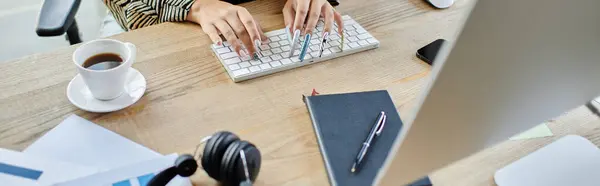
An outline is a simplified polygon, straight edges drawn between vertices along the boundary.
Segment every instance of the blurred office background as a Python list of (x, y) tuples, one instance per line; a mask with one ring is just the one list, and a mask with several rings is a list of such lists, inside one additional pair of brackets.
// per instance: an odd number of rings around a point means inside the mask
[[(48, 37), (41, 37), (37, 36), (35, 29), (39, 11), (43, 0), (0, 0), (0, 33), (0, 63), (35, 53), (51, 51), (61, 47), (69, 46), (69, 43), (64, 36)], [(77, 13), (76, 18), (80, 33), (83, 41), (87, 41), (99, 37), (103, 19), (106, 16), (107, 10), (101, 0), (82, 0), (81, 4)]]

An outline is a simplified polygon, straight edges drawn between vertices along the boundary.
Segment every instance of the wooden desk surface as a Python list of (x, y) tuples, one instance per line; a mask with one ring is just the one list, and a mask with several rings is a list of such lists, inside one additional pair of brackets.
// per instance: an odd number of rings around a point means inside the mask
[[(376, 0), (370, 1), (346, 0), (337, 8), (343, 15), (350, 15), (382, 42), (380, 48), (240, 83), (233, 83), (209, 48), (210, 41), (197, 25), (176, 23), (161, 24), (112, 37), (138, 45), (138, 57), (134, 67), (144, 74), (148, 82), (148, 88), (144, 97), (135, 105), (117, 112), (102, 114), (84, 112), (71, 105), (66, 98), (65, 91), (68, 83), (77, 73), (71, 62), (71, 55), (76, 46), (68, 47), (49, 53), (31, 55), (0, 65), (0, 147), (18, 150), (23, 149), (71, 114), (79, 115), (161, 153), (190, 153), (203, 137), (219, 130), (229, 130), (256, 144), (263, 152), (263, 164), (257, 185), (328, 185), (327, 178), (308, 114), (300, 97), (315, 88), (322, 93), (335, 93), (385, 89), (389, 91), (402, 117), (414, 108), (414, 100), (425, 85), (430, 68), (414, 56), (417, 49), (438, 38), (453, 38), (472, 0), (459, 0), (448, 10), (435, 10), (420, 0)], [(433, 173), (432, 178), (437, 185), (492, 185), (493, 171), (563, 135), (573, 133), (581, 134), (599, 144), (600, 121), (583, 108), (579, 108), (549, 124), (557, 136), (548, 138), (519, 141), (508, 141)], [(284, 27), (281, 14), (282, 0), (260, 1), (244, 4), (268, 31)], [(216, 182), (208, 178), (202, 170), (192, 178), (196, 185), (212, 185)]]

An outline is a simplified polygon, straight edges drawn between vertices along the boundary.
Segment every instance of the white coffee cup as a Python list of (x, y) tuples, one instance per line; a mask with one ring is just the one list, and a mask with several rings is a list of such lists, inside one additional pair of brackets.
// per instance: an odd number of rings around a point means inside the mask
[[(109, 100), (117, 98), (124, 92), (127, 74), (130, 68), (134, 62), (136, 57), (136, 48), (134, 44), (130, 43), (124, 43), (118, 40), (106, 39), (97, 39), (83, 44), (77, 48), (73, 54), (73, 61), (77, 67), (78, 71), (94, 98), (101, 100)], [(124, 60), (119, 66), (105, 70), (95, 70), (84, 68), (83, 63), (89, 58), (95, 55), (104, 53), (110, 53), (117, 54)]]

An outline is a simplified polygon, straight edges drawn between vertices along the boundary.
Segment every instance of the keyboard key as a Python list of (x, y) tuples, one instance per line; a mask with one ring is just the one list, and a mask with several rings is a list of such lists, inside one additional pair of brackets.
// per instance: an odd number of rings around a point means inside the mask
[(358, 35), (358, 32), (357, 32), (353, 30), (351, 31), (350, 31), (347, 33), (351, 36)]
[(331, 34), (329, 37), (328, 41), (329, 39), (329, 41), (338, 40), (340, 39), (340, 36), (337, 34)]
[(351, 20), (344, 21), (344, 25), (345, 27), (349, 27), (349, 26), (357, 24), (354, 20), (350, 19)]
[(248, 68), (250, 71), (251, 72), (256, 72), (260, 71), (260, 67), (256, 66), (250, 66), (252, 67)]
[(356, 36), (352, 36), (347, 39), (351, 42), (355, 42), (359, 40)]
[(321, 42), (317, 39), (313, 39), (309, 42), (312, 44), (318, 44)]
[(273, 61), (275, 62), (270, 62), (270, 65), (273, 67), (277, 67), (283, 65), (278, 61)]
[(260, 59), (262, 63), (270, 62), (271, 60), (272, 59), (268, 56), (267, 56), (260, 58)]
[(349, 31), (355, 30), (355, 28), (353, 26), (349, 25), (345, 25), (345, 26), (344, 30), (348, 32)]
[(280, 54), (275, 54), (271, 56), (271, 59), (273, 59), (273, 61), (277, 61), (283, 58), (282, 57)]
[(345, 45), (344, 43), (343, 50), (347, 50), (352, 48), (350, 47), (349, 44), (346, 43)]
[(319, 52), (317, 51), (313, 52), (310, 53), (311, 56), (316, 58), (319, 57)]
[(251, 59), (250, 64), (254, 66), (262, 64), (261, 63), (261, 62), (256, 60), (252, 60)]
[(245, 68), (250, 66), (252, 65), (248, 62), (243, 62), (238, 64), (242, 67), (240, 68)]
[(280, 35), (285, 34), (285, 30), (283, 29), (279, 29), (281, 30), (276, 30), (266, 33), (265, 35), (269, 37), (272, 36)]
[(356, 30), (358, 32), (356, 33), (362, 34), (367, 32), (365, 29), (361, 28)]
[(321, 48), (317, 45), (313, 45), (309, 47), (311, 48), (310, 49), (313, 51), (317, 51)]
[(293, 62), (289, 59), (287, 58), (283, 58), (285, 59), (280, 60), (283, 65), (284, 63), (284, 65), (292, 63)]
[(261, 44), (260, 49), (264, 51), (264, 50), (268, 50), (271, 48), (267, 45), (262, 45)]
[(357, 44), (364, 46), (368, 45), (368, 42), (365, 40), (361, 40), (357, 42), (359, 43)]
[(281, 35), (279, 35), (279, 38), (282, 40), (287, 40), (287, 35), (285, 34)]
[(264, 56), (269, 56), (273, 54), (270, 50), (264, 50), (260, 53)]
[(283, 50), (279, 48), (275, 48), (271, 49), (271, 52), (275, 54), (278, 54), (283, 52)]
[(316, 30), (320, 32), (324, 31), (323, 30), (323, 27), (317, 27)]
[(269, 38), (271, 42), (274, 42), (282, 40), (277, 36), (274, 36)]
[(248, 69), (244, 68), (239, 70), (233, 71), (234, 76), (239, 76), (250, 73), (250, 71)]
[(278, 47), (280, 47), (280, 44), (276, 42), (272, 43), (269, 43), (269, 46), (273, 48)]
[(238, 55), (238, 54), (234, 52), (231, 52), (227, 53), (220, 55), (222, 59), (228, 59), (233, 57), (237, 57)]
[(269, 69), (272, 67), (267, 63), (263, 64), (262, 63), (259, 67), (263, 70)]
[(331, 50), (332, 54), (333, 53), (341, 52), (341, 49), (338, 47), (333, 47), (328, 49)]
[(377, 40), (373, 38), (370, 38), (366, 40), (368, 41), (368, 42), (372, 44), (375, 43), (377, 43)]
[(236, 70), (240, 69), (240, 66), (237, 64), (233, 64), (228, 66), (230, 70)]
[(241, 61), (247, 61), (251, 60), (251, 57), (248, 55), (249, 56), (241, 57)]
[(351, 42), (353, 43), (349, 43), (349, 46), (352, 48), (358, 48), (361, 46), (355, 42)]
[(233, 58), (232, 58), (224, 60), (224, 63), (228, 65), (235, 64), (241, 62), (241, 59), (237, 57)]
[(294, 58), (290, 58), (292, 62), (300, 62), (299, 58), (297, 57), (292, 57)]
[(256, 72), (261, 70), (262, 69), (258, 66), (252, 66), (249, 68), (250, 72)]
[(357, 38), (362, 40), (365, 39), (373, 37), (368, 34), (360, 34), (362, 35), (358, 35)]
[(279, 44), (283, 46), (285, 45), (289, 45), (289, 41), (285, 40), (281, 40), (283, 41), (279, 41)]
[(332, 54), (332, 53), (329, 49), (325, 49), (322, 54), (322, 56), (327, 56)]
[(282, 49), (282, 50), (287, 52), (288, 51), (291, 49), (290, 46), (284, 46), (280, 48)]
[(352, 26), (356, 29), (363, 29), (360, 25), (356, 24), (355, 24)]
[(339, 46), (340, 44), (340, 42), (336, 41), (332, 41), (328, 43), (332, 46)]
[(215, 51), (219, 54), (228, 53), (226, 52), (231, 52), (229, 48), (225, 47), (223, 47), (218, 49)]
[(223, 42), (223, 44), (222, 42), (223, 46), (227, 47), (232, 46), (227, 42)]
[(309, 60), (313, 58), (310, 54), (307, 53), (304, 58), (304, 62), (305, 61)]
[(325, 43), (323, 44), (324, 48), (330, 48), (331, 46), (329, 43)]
[(293, 54), (293, 56), (296, 56), (300, 54), (300, 50), (295, 50)]

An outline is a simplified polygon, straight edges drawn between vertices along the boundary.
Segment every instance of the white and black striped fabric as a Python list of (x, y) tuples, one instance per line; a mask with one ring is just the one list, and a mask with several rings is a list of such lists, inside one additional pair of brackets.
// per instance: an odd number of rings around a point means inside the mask
[(195, 0), (104, 0), (105, 4), (121, 27), (126, 31), (133, 30), (139, 28), (164, 22), (172, 22), (185, 21), (188, 13), (192, 5)]

